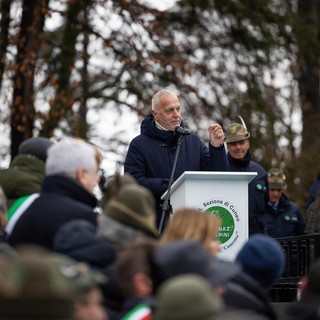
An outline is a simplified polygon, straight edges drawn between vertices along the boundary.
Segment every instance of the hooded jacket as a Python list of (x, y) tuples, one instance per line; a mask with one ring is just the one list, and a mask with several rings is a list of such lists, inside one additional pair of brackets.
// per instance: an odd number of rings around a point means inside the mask
[[(167, 189), (173, 166), (179, 137), (177, 132), (161, 130), (156, 127), (153, 116), (150, 114), (141, 122), (141, 134), (133, 139), (129, 146), (124, 165), (124, 171), (132, 175), (140, 185), (142, 185), (152, 191), (156, 199), (158, 216), (161, 202), (161, 197)], [(209, 143), (209, 147), (205, 146), (201, 141), (197, 135), (191, 133), (183, 137), (181, 145), (174, 175), (174, 181), (178, 178), (186, 171), (227, 171), (227, 162), (225, 149), (223, 145), (216, 148)]]
[(45, 173), (45, 165), (43, 161), (34, 157), (26, 155), (17, 155), (13, 160), (9, 168), (0, 170), (0, 183), (5, 193), (8, 200), (8, 208), (20, 197), (28, 195), (39, 192), (44, 179)]

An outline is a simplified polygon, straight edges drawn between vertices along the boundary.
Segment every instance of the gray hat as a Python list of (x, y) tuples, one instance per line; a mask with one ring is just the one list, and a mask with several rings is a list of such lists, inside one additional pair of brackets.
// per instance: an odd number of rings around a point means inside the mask
[(209, 280), (209, 281), (213, 287), (225, 284), (229, 280), (239, 273), (241, 269), (237, 263), (222, 260), (212, 256), (208, 253), (200, 242), (191, 240), (178, 240), (163, 246), (155, 252), (153, 261), (157, 276), (161, 284), (164, 281), (177, 275), (189, 273), (200, 275)]
[(226, 132), (226, 137), (225, 142), (228, 143), (236, 142), (248, 139), (250, 137), (250, 133), (247, 130), (242, 124), (237, 123), (233, 123), (229, 125)]
[(21, 143), (19, 147), (18, 152), (20, 155), (31, 155), (45, 162), (47, 157), (47, 152), (48, 148), (54, 144), (54, 142), (47, 138), (43, 137), (34, 137), (36, 138), (31, 138), (26, 140)]
[(273, 168), (268, 171), (268, 179), (269, 189), (274, 189), (281, 190), (286, 189), (287, 186), (286, 181), (286, 177), (280, 169), (276, 168)]
[(159, 236), (156, 226), (155, 220), (156, 214), (155, 200), (152, 193), (147, 189), (137, 184), (131, 183), (122, 186), (116, 196), (112, 200), (108, 201), (103, 210), (105, 214), (123, 224), (142, 231), (149, 235), (155, 237)]
[(169, 280), (160, 287), (158, 294), (156, 307), (154, 317), (155, 320), (202, 320), (211, 319), (213, 315), (217, 314), (223, 309), (221, 301), (217, 298), (208, 282), (202, 276), (191, 274), (186, 274), (184, 275), (177, 276)]

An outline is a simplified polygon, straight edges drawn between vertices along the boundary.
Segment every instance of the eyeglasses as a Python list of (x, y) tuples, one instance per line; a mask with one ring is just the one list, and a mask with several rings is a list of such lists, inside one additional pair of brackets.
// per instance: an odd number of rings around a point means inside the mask
[(104, 169), (100, 168), (97, 170), (97, 174), (99, 178), (99, 182), (98, 184), (101, 191), (103, 192), (105, 189), (106, 184), (107, 180), (106, 173)]

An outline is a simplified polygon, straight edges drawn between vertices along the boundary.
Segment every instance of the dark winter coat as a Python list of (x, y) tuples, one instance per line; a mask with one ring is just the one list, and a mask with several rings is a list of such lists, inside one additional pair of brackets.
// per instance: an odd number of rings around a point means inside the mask
[(320, 175), (318, 175), (317, 179), (313, 184), (309, 192), (308, 198), (307, 201), (307, 208), (312, 204), (315, 199), (317, 192), (320, 188)]
[(238, 160), (231, 157), (229, 152), (227, 156), (228, 160), (228, 171), (237, 172), (257, 172), (257, 175), (249, 184), (248, 194), (249, 198), (249, 234), (260, 233), (264, 233), (264, 228), (262, 216), (266, 209), (267, 193), (267, 174), (265, 170), (257, 163), (251, 160), (251, 155), (249, 151), (243, 160)]
[(9, 243), (14, 246), (26, 243), (38, 244), (47, 248), (52, 249), (53, 243), (53, 239), (57, 230), (65, 223), (74, 219), (83, 219), (88, 221), (95, 226), (97, 225), (97, 215), (93, 209), (97, 204), (97, 200), (94, 195), (89, 192), (74, 180), (65, 176), (55, 175), (45, 177), (40, 195), (27, 209), (18, 220), (8, 240)]
[(282, 194), (278, 204), (277, 209), (273, 208), (268, 204), (267, 205), (266, 211), (263, 216), (265, 227), (265, 232), (270, 236), (276, 238), (293, 236), (302, 235), (306, 235), (306, 226), (300, 209), (297, 204), (289, 200), (285, 194)]
[(13, 160), (9, 168), (0, 170), (0, 183), (5, 193), (8, 200), (8, 208), (19, 198), (23, 196), (32, 194), (40, 192), (42, 184), (44, 179), (45, 173), (45, 166), (44, 162), (34, 157), (26, 155), (17, 155)]
[(95, 269), (105, 268), (115, 261), (116, 255), (114, 247), (104, 239), (97, 236), (95, 226), (86, 220), (76, 219), (62, 225), (58, 230), (54, 238), (54, 243), (53, 247), (54, 251), (61, 253), (81, 262), (86, 262)]
[(277, 319), (276, 313), (271, 304), (271, 300), (265, 288), (264, 288), (257, 282), (251, 277), (245, 273), (239, 273), (238, 275), (227, 283), (225, 288), (225, 292), (223, 296), (223, 299), (226, 306), (231, 308), (242, 309), (250, 310), (256, 313), (264, 316), (269, 319), (273, 320)]
[(320, 295), (315, 293), (308, 293), (303, 294), (298, 302), (290, 303), (287, 308), (284, 317), (280, 320), (320, 320)]
[[(129, 146), (124, 165), (124, 171), (132, 175), (137, 181), (140, 184), (152, 191), (156, 199), (158, 216), (161, 214), (161, 197), (167, 189), (174, 161), (179, 135), (174, 132), (161, 130), (157, 128), (152, 115), (148, 115), (142, 122), (141, 127), (141, 134), (132, 140)], [(178, 178), (186, 171), (226, 171), (227, 167), (226, 153), (224, 146), (216, 148), (210, 145), (208, 147), (203, 144), (197, 135), (191, 134), (183, 137), (174, 176), (174, 181)]]

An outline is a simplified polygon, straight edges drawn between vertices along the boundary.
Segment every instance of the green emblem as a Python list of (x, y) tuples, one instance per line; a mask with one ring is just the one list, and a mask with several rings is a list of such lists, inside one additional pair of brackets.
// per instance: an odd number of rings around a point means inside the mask
[(218, 238), (222, 245), (223, 244), (229, 240), (232, 236), (234, 232), (235, 228), (235, 223), (234, 219), (232, 215), (226, 208), (219, 206), (212, 206), (214, 207), (207, 208), (204, 212), (207, 214), (215, 215), (219, 216), (219, 217), (221, 221), (221, 225), (219, 229), (219, 230)]

